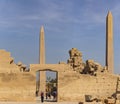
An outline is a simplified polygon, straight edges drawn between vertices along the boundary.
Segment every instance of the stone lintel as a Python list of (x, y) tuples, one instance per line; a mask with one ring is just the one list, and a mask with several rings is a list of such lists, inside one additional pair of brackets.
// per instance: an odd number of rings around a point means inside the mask
[(51, 71), (60, 71), (58, 72), (63, 71), (66, 69), (64, 68), (68, 68), (70, 67), (66, 64), (30, 64), (30, 71), (48, 71), (46, 70)]

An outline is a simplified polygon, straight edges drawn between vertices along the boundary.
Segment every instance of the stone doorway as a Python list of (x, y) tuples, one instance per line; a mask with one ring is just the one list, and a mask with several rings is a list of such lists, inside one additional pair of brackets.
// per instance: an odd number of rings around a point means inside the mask
[(40, 97), (40, 93), (43, 92), (44, 92), (44, 101), (49, 102), (57, 102), (58, 98), (58, 72), (56, 71), (54, 71), (50, 69), (43, 69), (45, 70), (40, 70), (36, 71), (36, 97)]

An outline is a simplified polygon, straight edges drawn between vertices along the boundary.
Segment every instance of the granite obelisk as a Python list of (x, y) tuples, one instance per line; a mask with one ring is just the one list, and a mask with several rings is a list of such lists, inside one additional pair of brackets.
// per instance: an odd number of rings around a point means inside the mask
[[(45, 41), (44, 32), (44, 28), (42, 25), (40, 32), (40, 41), (39, 39), (40, 43), (40, 47), (39, 60), (39, 64), (43, 65), (44, 63), (45, 65)], [(44, 71), (40, 71), (40, 91), (45, 92), (46, 80), (46, 72)]]
[(113, 20), (112, 13), (109, 11), (106, 18), (106, 62), (107, 70), (111, 73), (115, 72), (114, 71), (114, 58), (113, 45)]
[(39, 63), (41, 64), (45, 64), (45, 42), (44, 31), (44, 27), (42, 25), (40, 32), (40, 54)]

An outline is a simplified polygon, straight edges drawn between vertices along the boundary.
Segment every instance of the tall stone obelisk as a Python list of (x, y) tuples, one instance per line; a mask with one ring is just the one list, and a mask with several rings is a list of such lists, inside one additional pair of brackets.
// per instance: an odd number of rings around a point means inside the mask
[(113, 20), (112, 13), (109, 11), (106, 18), (106, 65), (109, 72), (112, 73), (114, 72), (114, 58), (113, 45)]
[(40, 50), (39, 63), (41, 64), (45, 64), (45, 44), (44, 31), (44, 27), (42, 25), (40, 32)]
[[(39, 39), (40, 43), (40, 47), (39, 60), (39, 64), (44, 65), (45, 63), (45, 43), (44, 32), (44, 28), (42, 25), (40, 32), (40, 41)], [(44, 92), (45, 92), (46, 80), (46, 72), (44, 71), (40, 71), (40, 88), (39, 88), (41, 93), (41, 91)]]

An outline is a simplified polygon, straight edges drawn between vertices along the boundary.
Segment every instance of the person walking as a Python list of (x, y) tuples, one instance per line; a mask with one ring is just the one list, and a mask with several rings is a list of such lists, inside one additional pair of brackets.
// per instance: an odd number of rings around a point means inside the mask
[(41, 101), (43, 104), (44, 100), (44, 94), (45, 93), (41, 92)]

